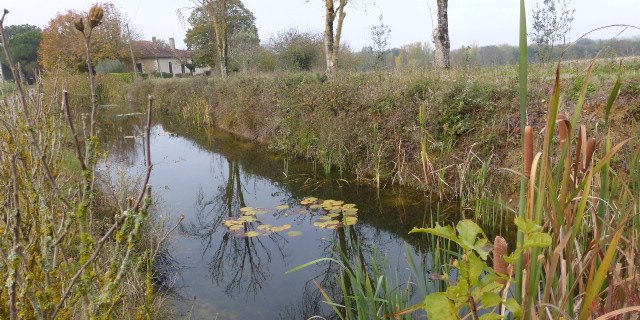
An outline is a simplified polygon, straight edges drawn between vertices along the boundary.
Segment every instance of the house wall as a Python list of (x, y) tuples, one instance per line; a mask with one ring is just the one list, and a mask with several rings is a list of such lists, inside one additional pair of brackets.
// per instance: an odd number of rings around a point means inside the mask
[[(138, 59), (136, 62), (142, 64), (142, 73), (148, 73), (161, 72), (170, 73), (169, 62), (172, 64), (172, 68), (171, 73), (176, 74), (183, 74), (182, 69), (182, 63), (179, 59), (173, 58), (146, 58), (142, 59)], [(185, 66), (184, 73), (189, 73), (189, 69)]]

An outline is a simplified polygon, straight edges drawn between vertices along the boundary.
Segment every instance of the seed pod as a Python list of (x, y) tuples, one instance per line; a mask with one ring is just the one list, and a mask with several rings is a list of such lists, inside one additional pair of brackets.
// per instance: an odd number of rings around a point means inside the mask
[(525, 153), (524, 157), (525, 161), (525, 175), (529, 178), (531, 171), (531, 167), (533, 162), (534, 154), (534, 137), (533, 128), (530, 126), (526, 126), (525, 131), (525, 141), (524, 139), (525, 147)]
[(74, 23), (76, 30), (81, 31), (79, 32), (84, 32), (85, 26), (84, 27), (84, 22), (82, 18), (78, 18)]
[(101, 23), (104, 13), (104, 9), (99, 5), (95, 5), (90, 9), (89, 16), (90, 22), (89, 24), (92, 29), (99, 25)]
[[(508, 243), (504, 238), (500, 236), (496, 236), (494, 241), (493, 260), (493, 267), (495, 272), (500, 275), (509, 275), (509, 269), (508, 271), (509, 264), (505, 261), (504, 257), (508, 255)], [(499, 282), (504, 283), (504, 280)]]
[(591, 162), (596, 149), (596, 139), (592, 137), (593, 138), (590, 138), (587, 144), (586, 151), (586, 156), (585, 161), (583, 164), (582, 172), (586, 172), (587, 168), (591, 166)]
[(558, 117), (558, 128), (560, 147), (561, 151), (564, 152), (570, 129), (570, 123), (567, 118), (564, 114), (560, 114)]

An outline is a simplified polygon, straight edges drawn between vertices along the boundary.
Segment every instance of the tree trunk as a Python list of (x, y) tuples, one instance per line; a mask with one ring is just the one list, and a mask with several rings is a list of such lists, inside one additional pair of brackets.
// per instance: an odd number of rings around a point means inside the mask
[(220, 60), (220, 65), (221, 77), (226, 78), (228, 74), (228, 38), (227, 15), (227, 0), (211, 0), (210, 4), (210, 10), (209, 10), (213, 23), (215, 34), (218, 53)]
[(335, 73), (335, 67), (334, 62), (332, 58), (334, 54), (334, 29), (335, 13), (334, 4), (333, 0), (325, 0), (326, 4), (325, 28), (324, 39), (324, 46), (326, 66), (326, 75), (331, 78)]
[(434, 30), (433, 35), (435, 46), (435, 66), (438, 68), (450, 68), (450, 45), (448, 25), (448, 0), (437, 0), (438, 27)]
[[(348, 0), (341, 0), (337, 11), (334, 4), (334, 0), (325, 0), (326, 8), (325, 25), (324, 42), (324, 46), (326, 66), (326, 73), (328, 77), (334, 76), (337, 68), (338, 53), (339, 53), (343, 23), (346, 15), (344, 9), (348, 2)], [(334, 24), (337, 16), (338, 20), (338, 24), (334, 34)]]

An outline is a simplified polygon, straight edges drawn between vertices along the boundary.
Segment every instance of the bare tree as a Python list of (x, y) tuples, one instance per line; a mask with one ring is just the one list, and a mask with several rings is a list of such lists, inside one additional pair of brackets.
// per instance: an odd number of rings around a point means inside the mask
[(389, 27), (383, 23), (383, 17), (384, 16), (380, 15), (379, 20), (379, 24), (371, 26), (371, 34), (374, 45), (374, 48), (377, 52), (377, 60), (376, 64), (383, 65), (384, 63), (384, 54), (387, 49), (388, 39), (390, 35), (391, 31)]
[(563, 42), (571, 29), (571, 25), (575, 11), (572, 7), (571, 0), (544, 0), (537, 2), (533, 14), (533, 30), (530, 34), (531, 40), (537, 45), (538, 57), (540, 61), (548, 61), (551, 57), (552, 52), (555, 44), (562, 40)]
[[(326, 73), (329, 78), (335, 74), (337, 67), (337, 60), (340, 47), (340, 43), (344, 19), (346, 15), (344, 9), (350, 0), (325, 0), (326, 9), (325, 14), (325, 23), (324, 46), (326, 65)], [(333, 28), (337, 17), (337, 26)], [(336, 7), (336, 3), (339, 5)]]
[(435, 45), (435, 65), (439, 68), (450, 68), (450, 45), (448, 25), (448, 0), (437, 0), (437, 8), (438, 26), (433, 32), (433, 37)]

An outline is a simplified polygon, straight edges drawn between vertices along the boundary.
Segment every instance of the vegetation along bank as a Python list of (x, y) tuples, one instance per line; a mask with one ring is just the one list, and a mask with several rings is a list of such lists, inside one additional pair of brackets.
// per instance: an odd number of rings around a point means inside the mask
[[(136, 84), (131, 91), (139, 102), (149, 94), (155, 96), (160, 113), (180, 118), (203, 129), (214, 126), (265, 145), (291, 158), (311, 160), (321, 165), (326, 173), (336, 171), (345, 175), (354, 174), (358, 180), (381, 185), (409, 185), (440, 193), (461, 195), (476, 186), (478, 190), (500, 185), (507, 194), (514, 194), (518, 177), (504, 168), (519, 170), (520, 126), (517, 70), (513, 67), (488, 67), (484, 68), (446, 70), (426, 70), (418, 72), (341, 73), (331, 80), (314, 73), (287, 73), (249, 76), (235, 75), (226, 79), (212, 78), (153, 79)], [(638, 135), (640, 79), (638, 62), (624, 61), (621, 93), (612, 118), (615, 137), (620, 139)], [(596, 65), (591, 83), (588, 87), (584, 119), (588, 119), (589, 130), (596, 132), (618, 69), (616, 62), (601, 60)], [(529, 123), (538, 128), (544, 127), (548, 99), (553, 81), (552, 66), (538, 66), (530, 72), (529, 98)], [(584, 82), (586, 63), (566, 65), (562, 81), (563, 91), (562, 110), (571, 116)], [(543, 132), (537, 132), (537, 140), (541, 143)]]

